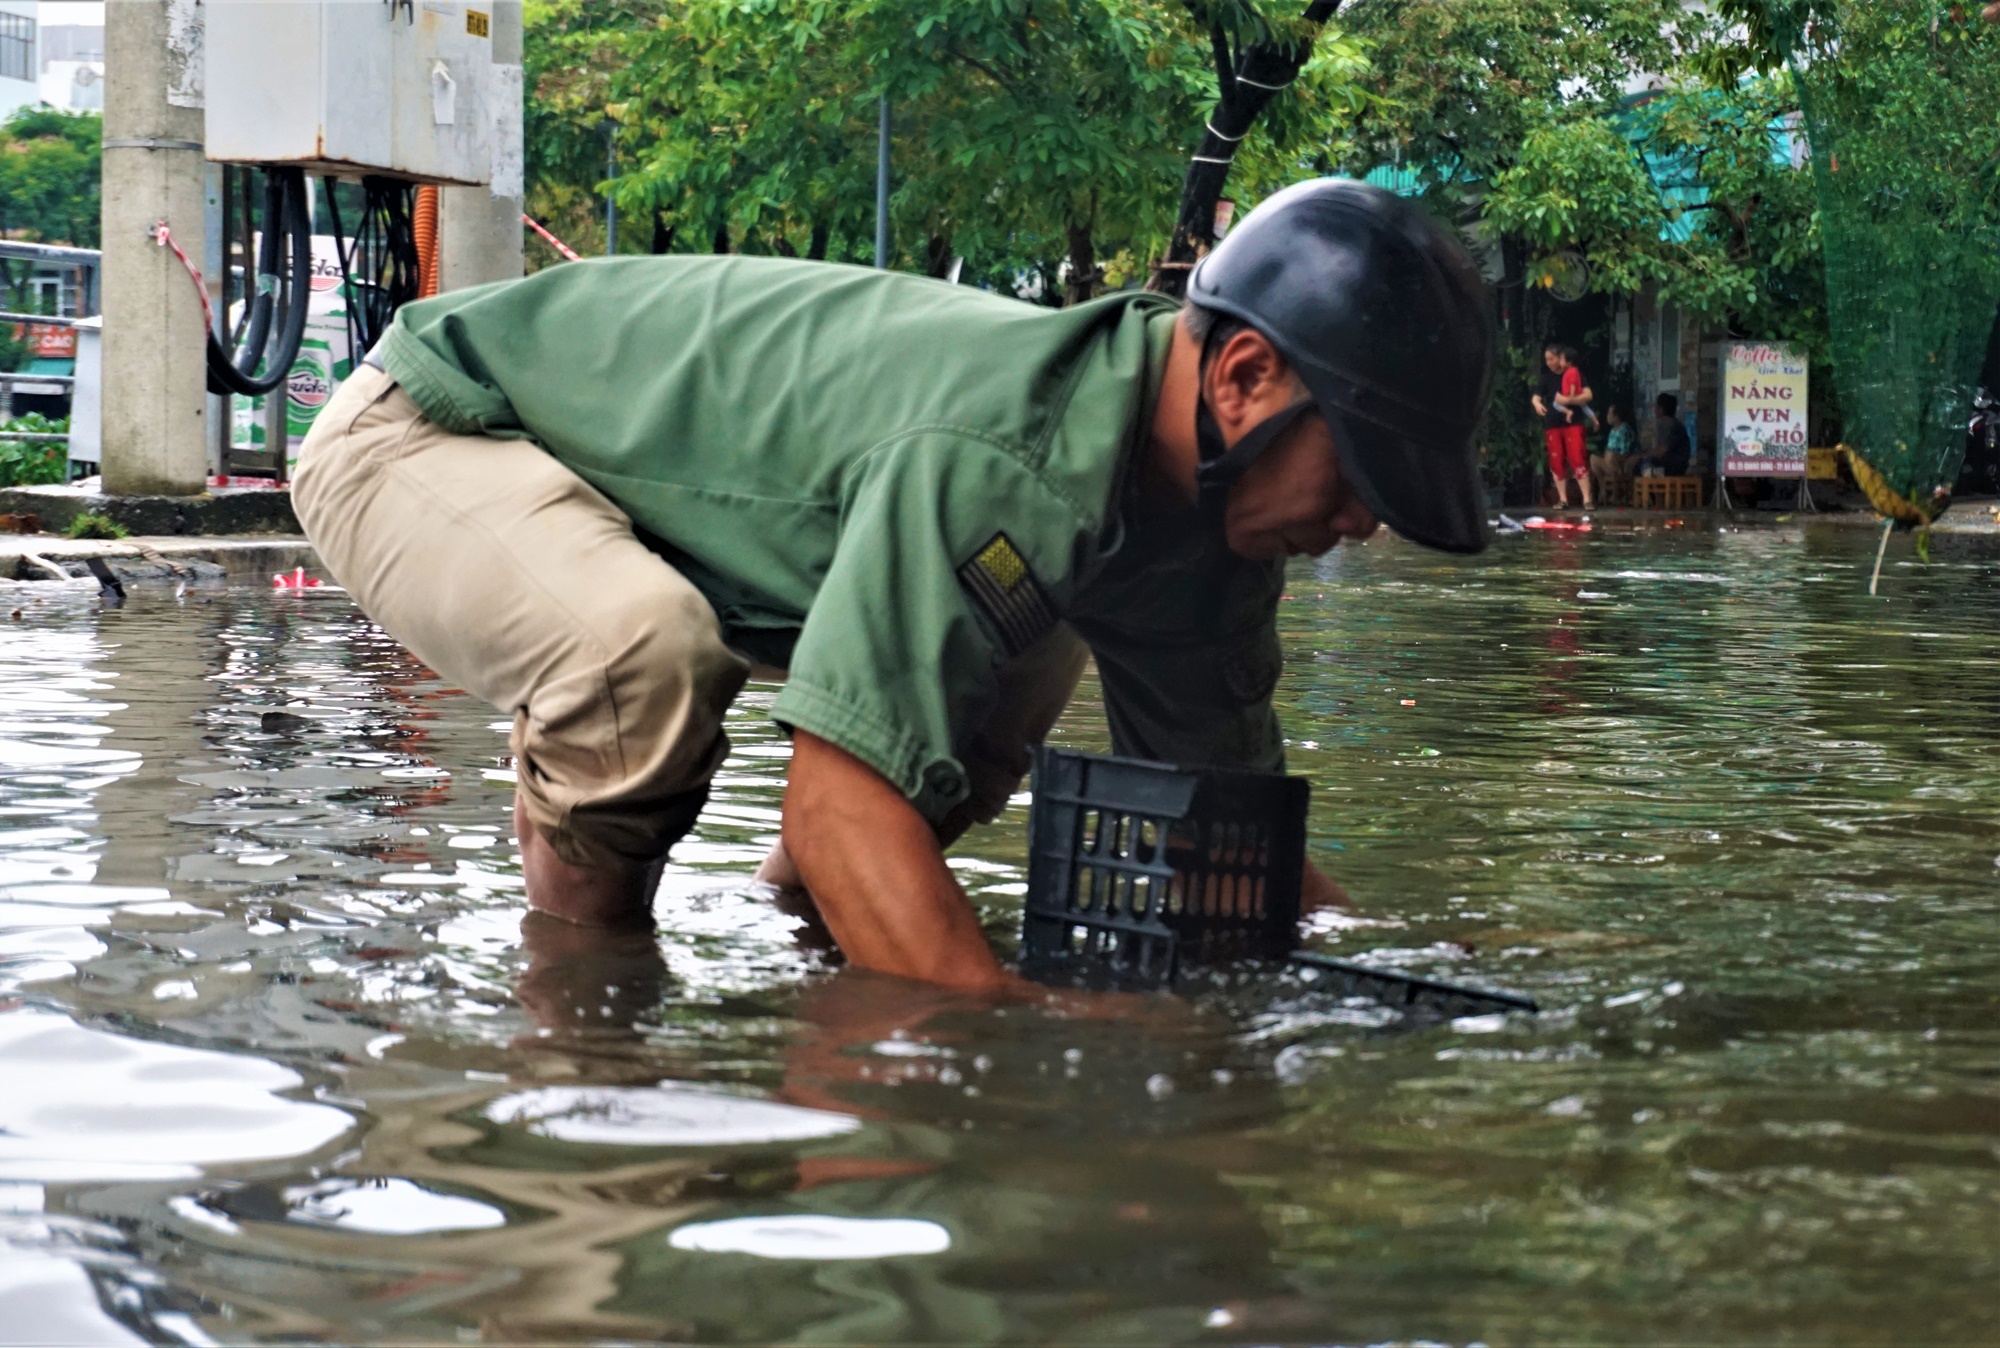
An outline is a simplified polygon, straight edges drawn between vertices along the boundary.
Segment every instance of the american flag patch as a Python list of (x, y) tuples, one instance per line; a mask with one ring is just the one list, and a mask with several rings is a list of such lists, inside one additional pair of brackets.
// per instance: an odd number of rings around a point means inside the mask
[(976, 605), (998, 631), (1003, 649), (1010, 656), (1018, 655), (1057, 623), (1057, 615), (1026, 561), (1004, 533), (996, 533), (956, 574)]

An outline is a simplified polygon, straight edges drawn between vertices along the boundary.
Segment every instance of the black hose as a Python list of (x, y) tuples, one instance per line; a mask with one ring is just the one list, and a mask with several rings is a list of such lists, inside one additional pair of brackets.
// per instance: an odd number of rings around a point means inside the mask
[(359, 294), (353, 275), (353, 265), (357, 260), (357, 240), (350, 240), (344, 228), (338, 201), (338, 181), (329, 175), (323, 181), (336, 255), (339, 265), (342, 286), (341, 293), (350, 369), (357, 367), (368, 350), (362, 344), (358, 322)]
[(419, 297), (420, 263), (414, 233), (413, 184), (399, 180), (372, 176), (363, 179), (364, 209), (347, 256), (352, 271), (350, 312), (353, 319), (353, 354), (357, 361), (380, 342), (401, 305)]
[[(299, 350), (310, 305), (312, 256), (312, 237), (307, 184), (303, 171), (295, 168), (265, 169), (264, 215), (253, 275), (245, 275), (244, 313), (234, 351), (226, 349), (213, 328), (207, 334), (208, 389), (212, 393), (262, 396), (279, 387), (288, 377)], [(289, 271), (280, 272), (285, 242), (290, 242)], [(271, 344), (276, 324), (276, 346)]]
[(271, 320), (277, 299), (276, 282), (282, 236), (273, 223), (283, 218), (284, 186), (279, 174), (267, 172), (264, 177), (264, 218), (266, 226), (261, 233), (245, 232), (246, 250), (250, 239), (258, 239), (257, 254), (245, 276), (244, 311), (247, 327), (235, 339), (236, 361), (249, 355), (249, 367), (241, 371), (246, 374), (254, 372), (268, 341)]

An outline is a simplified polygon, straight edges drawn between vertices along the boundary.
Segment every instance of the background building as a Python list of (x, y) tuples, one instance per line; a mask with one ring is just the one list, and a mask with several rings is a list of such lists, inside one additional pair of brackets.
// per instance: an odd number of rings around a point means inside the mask
[(0, 118), (21, 107), (41, 102), (38, 26), (38, 5), (35, 0), (0, 0)]
[(67, 111), (102, 111), (104, 90), (104, 31), (101, 4), (58, 2), (40, 4), (37, 62), (40, 101)]

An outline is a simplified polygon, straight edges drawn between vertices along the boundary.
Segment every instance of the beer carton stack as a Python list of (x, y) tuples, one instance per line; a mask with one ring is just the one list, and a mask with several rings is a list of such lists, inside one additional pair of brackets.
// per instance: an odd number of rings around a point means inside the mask
[[(287, 380), (287, 443), (284, 450), (288, 479), (302, 443), (318, 413), (352, 369), (353, 353), (349, 350), (346, 299), (336, 241), (330, 236), (314, 236), (308, 315), (299, 351)], [(274, 464), (276, 459), (267, 460), (265, 401), (262, 397), (231, 396), (230, 445), (232, 460), (258, 456), (254, 462)]]

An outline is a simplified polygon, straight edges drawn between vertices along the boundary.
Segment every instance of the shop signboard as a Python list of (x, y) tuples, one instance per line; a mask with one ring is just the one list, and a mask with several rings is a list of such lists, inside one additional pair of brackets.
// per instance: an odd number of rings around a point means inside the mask
[(1788, 343), (1737, 341), (1722, 346), (1719, 460), (1723, 477), (1761, 476), (1802, 477), (1807, 473), (1809, 364), (1803, 351)]
[(77, 352), (77, 335), (74, 327), (62, 326), (31, 325), (25, 330), (30, 354), (35, 359), (75, 360)]

